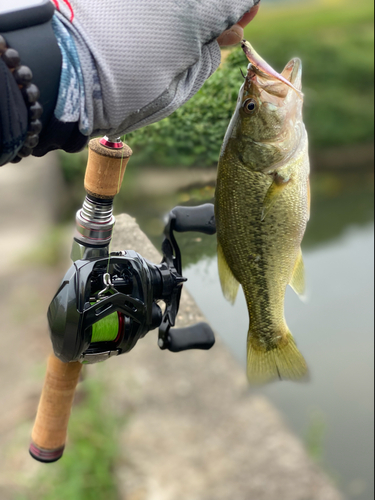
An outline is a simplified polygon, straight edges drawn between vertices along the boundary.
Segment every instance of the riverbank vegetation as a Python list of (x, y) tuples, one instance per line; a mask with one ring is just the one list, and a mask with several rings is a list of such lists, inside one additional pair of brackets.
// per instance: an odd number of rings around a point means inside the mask
[[(350, 0), (317, 0), (313, 1), (263, 5), (255, 21), (249, 25), (245, 34), (257, 50), (279, 72), (292, 57), (298, 56), (302, 59), (304, 67), (305, 119), (308, 128), (312, 150), (368, 143), (372, 142), (374, 133), (373, 122), (373, 15), (374, 7), (371, 0), (357, 0), (354, 8)], [(239, 88), (242, 82), (241, 70), (246, 70), (247, 62), (241, 50), (237, 48), (230, 53), (223, 65), (205, 84), (195, 97), (165, 120), (130, 134), (125, 139), (135, 151), (132, 163), (171, 166), (207, 166), (216, 164), (224, 134), (234, 109)]]
[[(266, 60), (280, 72), (290, 58), (297, 56), (302, 59), (304, 68), (305, 120), (309, 132), (311, 156), (314, 170), (326, 170), (330, 166), (336, 171), (347, 170), (372, 164), (374, 127), (373, 44), (374, 35), (373, 20), (374, 5), (370, 0), (357, 0), (354, 8), (351, 0), (312, 0), (264, 3), (256, 19), (247, 29), (245, 35)], [(216, 165), (224, 135), (234, 109), (242, 77), (239, 69), (246, 70), (247, 61), (239, 47), (229, 52), (225, 51), (223, 64), (192, 99), (169, 117), (159, 122), (127, 135), (125, 139), (134, 151), (127, 177), (129, 183), (133, 167), (151, 166), (176, 167), (212, 167)], [(75, 155), (61, 154), (62, 171), (69, 186), (72, 206), (80, 205), (84, 193), (82, 183), (88, 151), (84, 151)]]

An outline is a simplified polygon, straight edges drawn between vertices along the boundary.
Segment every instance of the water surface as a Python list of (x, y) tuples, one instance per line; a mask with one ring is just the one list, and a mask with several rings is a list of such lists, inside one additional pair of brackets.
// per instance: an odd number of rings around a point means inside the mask
[[(373, 498), (371, 479), (373, 474), (373, 411), (374, 401), (373, 354), (374, 350), (373, 327), (373, 243), (374, 231), (372, 225), (361, 229), (351, 229), (336, 241), (304, 253), (310, 298), (307, 304), (302, 303), (290, 288), (286, 294), (286, 316), (288, 324), (311, 370), (311, 379), (308, 383), (298, 384), (289, 382), (275, 383), (257, 390), (270, 398), (283, 413), (286, 421), (313, 449), (323, 466), (350, 498), (364, 500)], [(185, 274), (188, 278), (188, 287), (214, 329), (227, 344), (246, 369), (246, 340), (248, 325), (247, 309), (242, 292), (233, 307), (222, 297), (217, 271), (217, 262), (215, 257), (205, 259), (187, 268)]]

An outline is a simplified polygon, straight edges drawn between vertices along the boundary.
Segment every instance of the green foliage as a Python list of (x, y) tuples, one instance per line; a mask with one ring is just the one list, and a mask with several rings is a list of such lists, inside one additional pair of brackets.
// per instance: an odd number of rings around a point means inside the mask
[(323, 243), (337, 239), (351, 226), (368, 225), (374, 220), (374, 191), (373, 172), (348, 172), (342, 171), (339, 176), (336, 172), (323, 172), (312, 176), (312, 209), (311, 216), (303, 242), (303, 249), (310, 249)]
[(86, 148), (82, 151), (74, 154), (70, 154), (63, 151), (59, 151), (59, 158), (61, 169), (65, 182), (69, 189), (69, 197), (59, 214), (59, 221), (71, 221), (74, 217), (75, 212), (79, 209), (86, 194), (84, 188), (84, 179), (88, 153), (88, 148)]
[[(304, 91), (306, 95), (305, 117), (313, 149), (369, 142), (373, 141), (373, 4), (368, 0), (357, 0), (355, 10), (349, 1), (341, 1), (334, 4), (321, 2), (294, 3), (289, 6), (262, 8), (257, 18), (248, 28), (246, 35), (263, 57), (280, 72), (291, 57), (300, 56), (304, 65)], [(128, 135), (127, 140), (135, 152), (133, 163), (153, 165), (197, 165), (202, 166), (216, 164), (224, 134), (232, 115), (242, 78), (239, 69), (246, 69), (247, 61), (240, 49), (235, 49), (224, 64), (192, 99), (168, 118), (162, 121)]]
[(200, 91), (187, 103), (166, 119), (128, 135), (126, 139), (135, 151), (133, 162), (170, 166), (211, 165), (216, 163), (225, 131), (231, 116), (242, 78), (238, 67), (234, 70), (224, 70), (220, 69), (208, 80)]
[(354, 10), (351, 2), (344, 1), (324, 4), (309, 3), (282, 9), (280, 8), (268, 9), (263, 17), (249, 27), (246, 34), (255, 47), (270, 64), (280, 72), (291, 57), (299, 56), (302, 60), (304, 68), (305, 118), (312, 148), (317, 149), (333, 146), (347, 145), (373, 141), (374, 130), (373, 123), (373, 102), (374, 98), (373, 81), (373, 43), (374, 39), (373, 22), (373, 3), (368, 0), (358, 0)]
[(82, 180), (84, 176), (88, 153), (86, 148), (84, 150), (78, 153), (74, 154), (70, 154), (63, 151), (59, 152), (61, 166), (64, 178), (68, 185), (72, 185), (80, 183), (83, 184)]

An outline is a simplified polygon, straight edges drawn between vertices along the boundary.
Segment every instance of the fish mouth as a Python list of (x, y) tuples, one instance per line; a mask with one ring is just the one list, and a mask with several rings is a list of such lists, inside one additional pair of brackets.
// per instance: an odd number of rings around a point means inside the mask
[(302, 64), (300, 59), (297, 58), (290, 61), (280, 75), (290, 83), (287, 85), (279, 78), (267, 74), (251, 63), (248, 66), (248, 72), (246, 78), (245, 86), (248, 91), (252, 90), (254, 94), (256, 94), (264, 100), (267, 94), (269, 102), (279, 103), (279, 100), (284, 101), (290, 93), (297, 95), (298, 98), (302, 99), (303, 95), (301, 91), (302, 85)]
[(303, 96), (302, 91), (302, 61), (298, 58), (293, 58), (286, 66), (281, 74), (281, 75), (291, 83), (296, 91)]
[(279, 98), (285, 98), (288, 94), (290, 89), (296, 92), (299, 97), (303, 100), (302, 85), (302, 63), (300, 59), (296, 58), (292, 59), (287, 65), (281, 74), (275, 71), (253, 48), (249, 42), (243, 39), (242, 48), (249, 62), (247, 79), (249, 83), (253, 83), (264, 91)]

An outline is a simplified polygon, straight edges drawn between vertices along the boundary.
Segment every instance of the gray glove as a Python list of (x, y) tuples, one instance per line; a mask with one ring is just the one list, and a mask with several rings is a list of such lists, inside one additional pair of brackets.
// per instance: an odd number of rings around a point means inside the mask
[(217, 38), (226, 30), (237, 23), (260, 0), (69, 0), (53, 0), (59, 11), (56, 15), (54, 28), (63, 54), (63, 73), (55, 116), (63, 122), (79, 121), (81, 132), (85, 135), (108, 135), (112, 137), (121, 135), (165, 118), (192, 97), (217, 68), (221, 59)]

